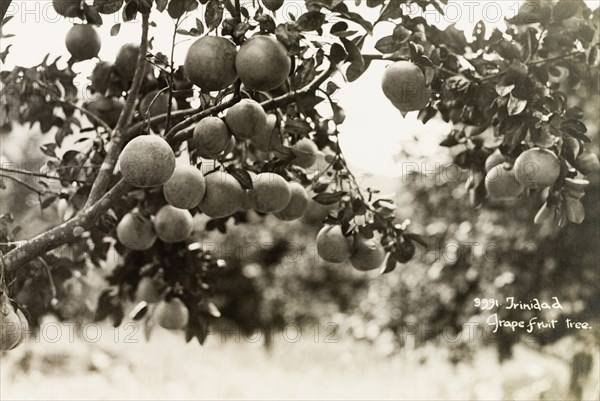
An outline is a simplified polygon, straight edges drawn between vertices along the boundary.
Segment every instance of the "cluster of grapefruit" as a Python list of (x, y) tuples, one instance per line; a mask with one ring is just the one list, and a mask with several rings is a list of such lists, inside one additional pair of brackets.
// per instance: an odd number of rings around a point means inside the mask
[(199, 39), (189, 48), (184, 64), (184, 68), (190, 81), (204, 91), (213, 91), (225, 89), (235, 82), (238, 77), (248, 90), (268, 91), (279, 87), (284, 83), (291, 70), (291, 60), (288, 55), (286, 48), (272, 36), (260, 35), (246, 40), (238, 49), (235, 44), (226, 38), (213, 36), (206, 36)]
[[(167, 243), (183, 242), (191, 235), (193, 227), (191, 209), (197, 208), (211, 218), (221, 218), (232, 215), (238, 211), (252, 209), (261, 213), (271, 213), (283, 220), (293, 220), (302, 217), (309, 204), (309, 197), (306, 190), (300, 183), (287, 181), (281, 176), (272, 172), (248, 173), (252, 179), (252, 189), (244, 189), (238, 180), (226, 171), (214, 171), (205, 175), (196, 167), (189, 165), (176, 165), (175, 155), (169, 144), (159, 135), (144, 135), (135, 138), (124, 147), (119, 159), (119, 167), (125, 181), (134, 186), (141, 188), (148, 188), (162, 186), (164, 197), (167, 203), (156, 214), (153, 219), (142, 215), (137, 211), (133, 211), (124, 216), (117, 227), (117, 237), (122, 244), (133, 250), (145, 250), (150, 248), (157, 238)], [(205, 157), (213, 157), (223, 151), (229, 140), (229, 129), (222, 119), (215, 117), (209, 117), (200, 121), (195, 128), (193, 140), (195, 146)], [(240, 103), (240, 108), (233, 107), (228, 111), (225, 121), (232, 121), (227, 117), (237, 118), (237, 109), (243, 115), (247, 109), (254, 113), (254, 101)], [(246, 123), (239, 127), (249, 127)]]
[(353, 235), (346, 235), (343, 231), (341, 225), (325, 225), (319, 232), (316, 239), (317, 247), (317, 251), (320, 257), (326, 261), (333, 263), (341, 263), (349, 261), (352, 266), (358, 270), (363, 271), (369, 271), (379, 268), (382, 264), (385, 258), (386, 252), (377, 237), (367, 238), (360, 233), (356, 233)]

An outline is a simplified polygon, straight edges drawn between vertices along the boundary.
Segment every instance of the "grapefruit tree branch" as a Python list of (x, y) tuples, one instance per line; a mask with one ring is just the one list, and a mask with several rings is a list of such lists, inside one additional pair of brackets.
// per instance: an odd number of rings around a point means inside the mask
[(123, 136), (124, 128), (130, 124), (135, 108), (136, 103), (145, 73), (146, 54), (148, 45), (149, 14), (142, 14), (142, 34), (137, 63), (132, 85), (129, 92), (125, 105), (120, 115), (116, 126), (112, 133), (112, 136), (107, 153), (98, 175), (91, 189), (88, 199), (84, 208), (89, 206), (95, 202), (106, 192), (109, 187), (113, 172), (119, 155), (124, 145), (127, 141), (126, 135)]
[(83, 209), (74, 217), (58, 226), (38, 235), (5, 254), (2, 258), (2, 262), (8, 270), (15, 269), (45, 253), (59, 246), (74, 240), (81, 236), (84, 232), (95, 224), (96, 220), (106, 212), (114, 202), (118, 200), (129, 191), (133, 187), (121, 180), (109, 191), (90, 207)]
[(180, 134), (184, 130), (203, 119), (203, 118), (218, 114), (220, 112), (229, 108), (239, 102), (242, 98), (238, 95), (234, 95), (231, 99), (220, 104), (209, 108), (191, 116), (173, 127), (165, 136), (166, 140), (173, 144), (179, 143), (187, 138), (183, 138)]

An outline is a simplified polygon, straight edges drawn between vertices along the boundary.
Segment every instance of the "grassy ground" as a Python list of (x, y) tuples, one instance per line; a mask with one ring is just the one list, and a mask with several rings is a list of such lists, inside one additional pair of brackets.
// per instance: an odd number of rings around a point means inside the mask
[[(564, 399), (568, 378), (568, 367), (560, 362), (520, 348), (516, 350), (515, 359), (503, 365), (498, 364), (493, 350), (481, 350), (471, 364), (450, 365), (446, 362), (444, 352), (438, 349), (423, 349), (389, 357), (373, 346), (341, 338), (338, 343), (314, 342), (313, 332), (303, 334), (302, 339), (295, 343), (287, 342), (277, 335), (271, 352), (266, 352), (261, 342), (229, 340), (223, 344), (219, 335), (212, 335), (204, 348), (193, 342), (187, 345), (180, 334), (160, 330), (153, 333), (151, 341), (145, 342), (142, 333), (131, 329), (117, 332), (102, 326), (102, 336), (97, 343), (91, 342), (96, 335), (96, 328), (87, 329), (90, 340), (69, 339), (67, 327), (62, 326), (62, 339), (56, 342), (30, 340), (25, 346), (4, 355), (0, 361), (0, 400), (23, 399), (232, 399), (360, 399), (465, 400), (540, 399), (541, 394), (547, 399)], [(592, 384), (586, 395), (597, 399), (597, 389)], [(44, 338), (54, 341), (55, 334), (48, 329)]]

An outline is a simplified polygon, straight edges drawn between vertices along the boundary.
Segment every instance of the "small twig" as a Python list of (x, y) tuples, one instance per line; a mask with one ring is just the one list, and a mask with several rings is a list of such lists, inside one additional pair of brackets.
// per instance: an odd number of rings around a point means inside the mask
[[(47, 179), (63, 181), (65, 179), (58, 176), (48, 175), (49, 174), (40, 173), (28, 170), (8, 168), (0, 166), (0, 171), (8, 173), (20, 174), (28, 176), (43, 178)], [(76, 182), (82, 184), (87, 184), (87, 181), (79, 180), (68, 180), (71, 182)]]
[(234, 5), (236, 16), (235, 14), (235, 18), (241, 21), (241, 11), (240, 0), (235, 0), (235, 7)]
[(50, 267), (49, 266), (45, 260), (40, 256), (36, 258), (39, 260), (45, 269), (48, 279), (51, 291), (52, 297), (54, 300), (57, 296), (57, 293), (55, 284), (52, 276)]
[(47, 194), (51, 194), (56, 196), (60, 195), (58, 193), (51, 191), (46, 190), (42, 190), (16, 177), (11, 175), (0, 174), (0, 177), (2, 177), (10, 179), (33, 192), (37, 193), (38, 195), (43, 196)]
[(173, 144), (177, 144), (182, 142), (188, 138), (191, 133), (191, 130), (186, 130), (199, 121), (208, 116), (215, 115), (224, 110), (229, 108), (240, 101), (240, 97), (234, 95), (230, 100), (215, 106), (209, 108), (189, 117), (172, 128), (165, 136), (166, 140)]
[(165, 132), (168, 132), (170, 127), (173, 96), (174, 67), (174, 53), (176, 37), (181, 17), (179, 17), (176, 22), (174, 27), (172, 39), (170, 62), (169, 80), (168, 84), (169, 92), (169, 96), (167, 110), (167, 118)]
[(101, 118), (97, 115), (89, 110), (74, 103), (63, 99), (57, 98), (55, 102), (70, 106), (84, 114), (89, 117), (92, 123), (96, 123), (100, 125), (104, 128), (109, 132), (112, 131), (111, 127)]

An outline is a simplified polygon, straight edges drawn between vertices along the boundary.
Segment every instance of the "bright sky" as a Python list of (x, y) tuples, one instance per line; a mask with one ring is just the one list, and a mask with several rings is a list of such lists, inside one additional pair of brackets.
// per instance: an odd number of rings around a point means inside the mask
[[(341, 145), (350, 163), (362, 173), (393, 176), (402, 174), (397, 156), (403, 149), (409, 148), (425, 156), (439, 152), (438, 144), (441, 135), (449, 129), (441, 122), (432, 121), (425, 125), (416, 120), (416, 111), (405, 118), (387, 101), (381, 90), (380, 81), (386, 62), (373, 62), (370, 68), (359, 80), (343, 86), (342, 90), (335, 94), (341, 106), (345, 108), (347, 117), (341, 128)], [(9, 68), (13, 65), (35, 65), (49, 52), (54, 56), (64, 55), (66, 61), (69, 57), (64, 44), (64, 38), (72, 22), (58, 17), (53, 10), (51, 0), (36, 1), (26, 0), (14, 0), (7, 14), (16, 16), (7, 26), (4, 32), (17, 35), (0, 43), (0, 48), (4, 49), (9, 44), (13, 44), (5, 68)], [(490, 28), (502, 24), (503, 18), (514, 16), (521, 2), (516, 0), (496, 1), (450, 1), (446, 9), (446, 19), (441, 19), (436, 12), (426, 13), (426, 18), (439, 24), (441, 29), (454, 22), (459, 29), (471, 32), (475, 23), (483, 19)], [(139, 21), (123, 23), (119, 34), (115, 38), (108, 35), (112, 26), (121, 21), (118, 13), (110, 16), (104, 16), (104, 25), (99, 29), (103, 42), (99, 58), (112, 61), (123, 43), (139, 41), (140, 29)], [(151, 16), (158, 26), (151, 30), (155, 51), (170, 52), (173, 23), (166, 12)], [(279, 20), (289, 13), (299, 14), (303, 2), (287, 1), (277, 13)], [(175, 57), (176, 62), (182, 63), (188, 48), (193, 41), (181, 36), (182, 42), (176, 46)], [(84, 72), (79, 84), (85, 86), (94, 61), (78, 63), (74, 70)], [(377, 26), (374, 38), (390, 34), (393, 25), (388, 22)], [(374, 11), (363, 6), (358, 10), (365, 18), (373, 20)], [(374, 40), (365, 44), (365, 51), (372, 52)], [(598, 0), (587, 0), (588, 4), (595, 9), (598, 5)], [(192, 28), (195, 19), (189, 18), (184, 27)], [(196, 11), (202, 16), (203, 8)]]

